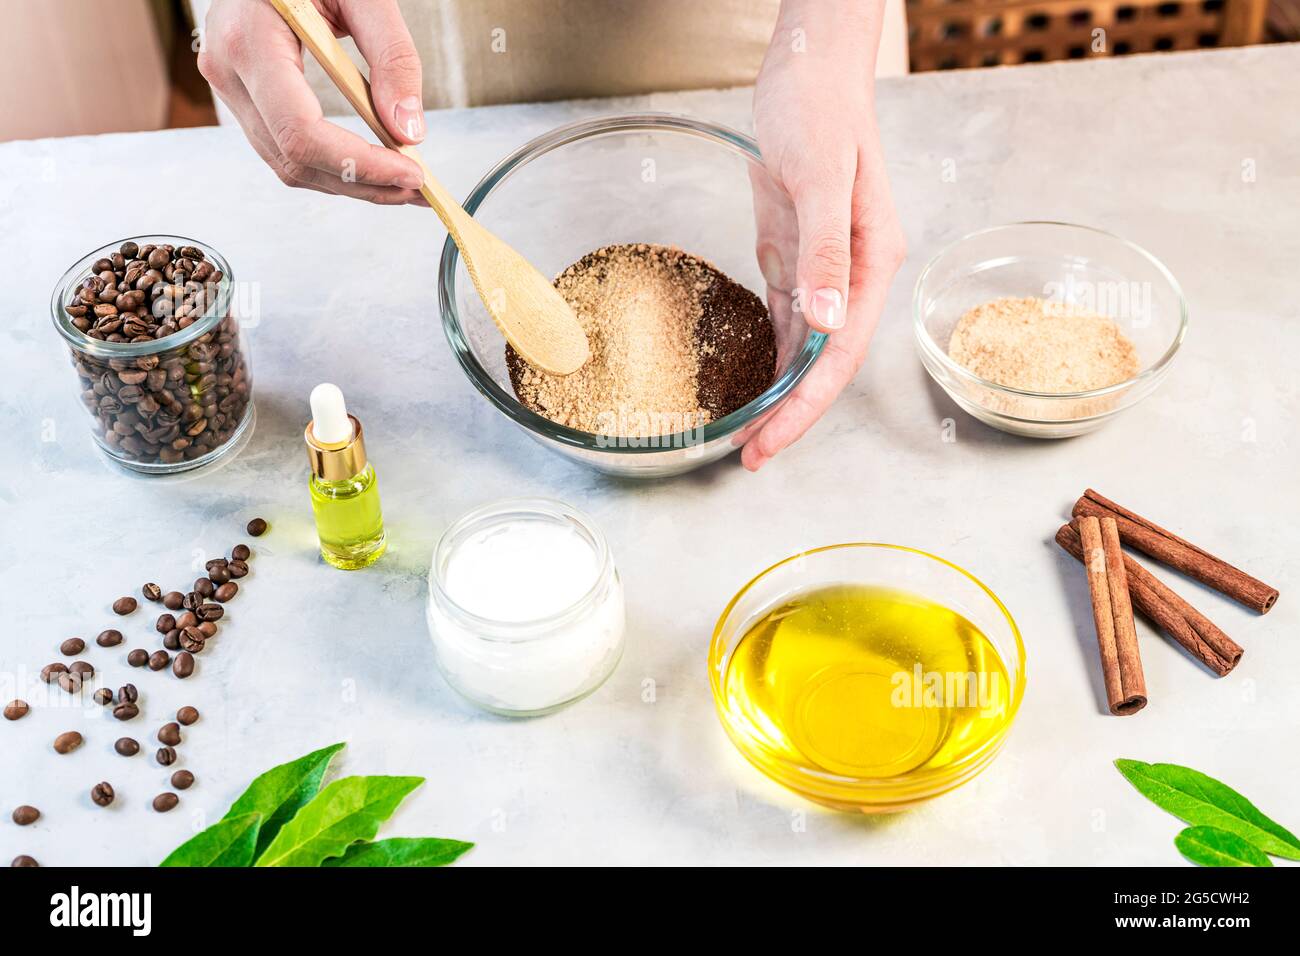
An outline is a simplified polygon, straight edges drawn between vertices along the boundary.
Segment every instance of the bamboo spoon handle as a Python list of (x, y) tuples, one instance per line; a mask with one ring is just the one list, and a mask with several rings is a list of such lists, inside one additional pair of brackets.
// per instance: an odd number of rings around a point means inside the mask
[(325, 70), (330, 78), (384, 146), (410, 157), (420, 166), (425, 180), (419, 191), (439, 216), (459, 246), (462, 231), (472, 220), (429, 170), (416, 148), (396, 142), (376, 112), (369, 85), (334, 34), (331, 27), (310, 0), (270, 0), (273, 6)]

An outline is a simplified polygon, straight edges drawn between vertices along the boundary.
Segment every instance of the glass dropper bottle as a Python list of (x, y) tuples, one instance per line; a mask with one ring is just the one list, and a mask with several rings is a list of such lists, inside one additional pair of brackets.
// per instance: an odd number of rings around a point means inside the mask
[(304, 433), (312, 474), (309, 485), (322, 557), (328, 564), (343, 570), (359, 569), (374, 563), (385, 551), (386, 539), (375, 471), (367, 459), (360, 420), (348, 414), (342, 391), (334, 384), (322, 383), (312, 390), (310, 401), (313, 416)]

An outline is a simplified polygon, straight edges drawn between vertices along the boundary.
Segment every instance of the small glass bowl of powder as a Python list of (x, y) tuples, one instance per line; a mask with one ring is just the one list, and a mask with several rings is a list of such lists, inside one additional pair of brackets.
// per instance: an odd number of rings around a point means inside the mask
[(1111, 234), (1081, 226), (1047, 222), (1026, 222), (984, 230), (959, 240), (932, 259), (919, 276), (913, 299), (914, 330), (921, 359), (928, 372), (960, 408), (989, 425), (1015, 434), (1052, 439), (1090, 432), (1151, 393), (1167, 373), (1187, 330), (1187, 311), (1181, 289), (1169, 270), (1148, 252)]

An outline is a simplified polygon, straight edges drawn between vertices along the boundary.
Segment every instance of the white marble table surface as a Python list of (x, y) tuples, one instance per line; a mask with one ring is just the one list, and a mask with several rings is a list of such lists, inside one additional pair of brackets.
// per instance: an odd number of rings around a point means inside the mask
[[(429, 779), (383, 832), (392, 835), (446, 835), (478, 842), (465, 864), (619, 863), (972, 864), (1175, 864), (1177, 822), (1144, 802), (1110, 766), (1117, 756), (1189, 764), (1227, 780), (1295, 829), (1300, 666), (1296, 478), (1300, 465), (1295, 357), (1300, 347), (1300, 128), (1292, 109), (1300, 48), (1284, 47), (918, 76), (883, 84), (879, 107), (893, 185), (911, 249), (864, 370), (814, 432), (756, 476), (733, 459), (673, 482), (620, 485), (550, 455), (486, 405), (452, 362), (437, 318), (434, 285), (443, 232), (427, 210), (376, 208), (282, 187), (233, 128), (0, 144), (0, 448), (0, 677), (4, 696), (42, 700), (36, 674), (64, 637), (118, 624), (108, 604), (148, 580), (180, 586), (203, 556), (244, 540), (243, 522), (259, 513), (273, 522), (216, 649), (188, 683), (126, 667), (125, 649), (156, 640), (145, 611), (126, 620), (127, 644), (87, 654), (112, 686), (134, 677), (146, 703), (131, 731), (143, 741), (184, 702), (204, 712), (181, 748), (199, 782), (165, 818), (147, 806), (168, 775), (143, 755), (126, 762), (111, 751), (123, 727), (76, 708), (44, 706), (19, 723), (0, 722), (0, 858), (28, 852), (46, 864), (153, 864), (195, 828), (216, 819), (255, 771), (338, 739), (349, 741), (341, 772), (423, 774)], [(712, 625), (733, 591), (761, 568), (800, 549), (843, 540), (896, 541), (941, 554), (974, 571), (1002, 596), (1024, 630), (1029, 662), (1028, 696), (1004, 752), (976, 782), (908, 814), (872, 819), (820, 810), (767, 782), (732, 750), (713, 713), (704, 661)], [(918, 268), (945, 243), (974, 228), (1024, 219), (1074, 220), (1115, 231), (1153, 250), (1185, 284), (1193, 327), (1172, 375), (1154, 396), (1097, 434), (1055, 444), (1010, 438), (968, 419), (929, 383), (914, 353), (907, 310)], [(255, 437), (234, 463), (189, 482), (134, 481), (107, 468), (92, 448), (63, 348), (49, 324), (48, 293), (66, 266), (94, 244), (157, 230), (200, 236), (262, 282), (262, 321), (250, 332), (259, 416)], [(477, 712), (456, 698), (437, 673), (423, 618), (427, 562), (438, 533), (458, 514), (489, 499), (526, 492), (557, 496), (588, 510), (607, 531), (628, 587), (628, 651), (613, 678), (589, 700), (549, 718), (514, 723)], [(1185, 581), (1176, 582), (1248, 649), (1236, 673), (1217, 681), (1141, 624), (1151, 706), (1131, 720), (1103, 716), (1085, 588), (1050, 536), (1086, 484), (1160, 514), (1284, 590), (1276, 610), (1261, 618)], [(300, 433), (310, 386), (325, 379), (343, 383), (366, 426), (393, 545), (381, 565), (350, 576), (324, 567), (315, 554)], [(510, 148), (564, 121), (628, 108), (678, 110), (748, 128), (749, 92), (741, 90), (431, 113), (425, 155), (458, 195)], [(49, 745), (58, 731), (76, 728), (88, 742), (62, 758)], [(94, 808), (87, 791), (105, 779), (122, 795), (110, 810)], [(21, 802), (41, 807), (44, 819), (25, 830), (7, 820)], [(955, 418), (957, 441), (944, 442), (942, 420)]]

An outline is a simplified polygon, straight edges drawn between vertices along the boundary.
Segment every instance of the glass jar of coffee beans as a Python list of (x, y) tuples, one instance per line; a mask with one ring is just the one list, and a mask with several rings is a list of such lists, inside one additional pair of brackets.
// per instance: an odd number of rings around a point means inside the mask
[(56, 285), (51, 302), (53, 323), (68, 344), (96, 444), (115, 462), (138, 473), (169, 474), (200, 467), (229, 453), (251, 429), (254, 411), (248, 352), (237, 319), (232, 313), (234, 277), (227, 262), (216, 251), (193, 240), (174, 236), (141, 236), (95, 250), (74, 264)]

